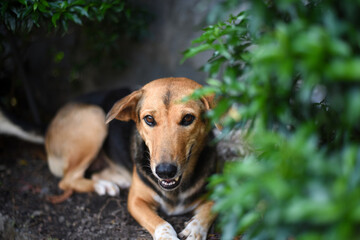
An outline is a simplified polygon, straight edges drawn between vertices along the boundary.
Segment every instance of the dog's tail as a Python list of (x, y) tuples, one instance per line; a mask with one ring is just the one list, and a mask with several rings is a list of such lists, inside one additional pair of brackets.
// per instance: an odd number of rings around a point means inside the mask
[(36, 130), (36, 127), (32, 126), (31, 125), (13, 117), (12, 115), (6, 112), (2, 109), (0, 107), (0, 134), (12, 136), (14, 136), (23, 140), (30, 142), (39, 144), (43, 144), (44, 143), (44, 139), (43, 135), (39, 133), (40, 132)]

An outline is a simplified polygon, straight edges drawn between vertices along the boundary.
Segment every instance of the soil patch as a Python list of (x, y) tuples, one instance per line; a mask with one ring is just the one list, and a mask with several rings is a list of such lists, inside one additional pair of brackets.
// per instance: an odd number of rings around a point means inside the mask
[[(152, 239), (150, 234), (141, 227), (129, 214), (127, 210), (127, 190), (122, 190), (119, 197), (99, 196), (94, 193), (86, 194), (74, 194), (63, 203), (54, 205), (45, 200), (47, 196), (62, 194), (57, 185), (59, 180), (49, 172), (45, 159), (44, 146), (27, 143), (11, 137), (0, 136), (0, 239)], [(190, 220), (190, 216), (165, 217), (174, 226), (176, 231), (180, 232), (184, 226), (184, 222)], [(219, 239), (217, 235), (211, 234), (208, 239)]]

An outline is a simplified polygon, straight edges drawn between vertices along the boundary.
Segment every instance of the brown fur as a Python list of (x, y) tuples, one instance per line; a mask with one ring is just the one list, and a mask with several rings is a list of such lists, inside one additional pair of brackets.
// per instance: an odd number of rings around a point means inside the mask
[[(150, 167), (155, 176), (156, 166), (162, 163), (170, 163), (177, 166), (178, 170), (174, 179), (178, 177), (186, 179), (193, 175), (199, 157), (206, 143), (209, 130), (207, 122), (201, 116), (213, 106), (213, 97), (205, 97), (199, 100), (182, 101), (184, 97), (189, 95), (196, 89), (201, 88), (200, 84), (185, 78), (167, 78), (153, 81), (115, 103), (106, 118), (106, 124), (115, 119), (123, 121), (135, 121), (139, 141), (133, 140), (135, 147), (132, 151), (137, 152), (138, 142), (144, 141), (149, 151)], [(61, 189), (82, 192), (94, 191), (94, 181), (106, 176), (107, 180), (115, 182), (121, 175), (121, 170), (116, 172), (114, 167), (106, 169), (91, 180), (83, 177), (86, 169), (98, 153), (107, 133), (104, 114), (97, 106), (78, 104), (72, 104), (64, 107), (57, 115), (51, 124), (46, 137), (46, 149), (48, 153), (50, 168), (54, 174), (63, 177), (59, 185)], [(207, 231), (215, 217), (210, 211), (213, 203), (202, 198), (177, 206), (162, 201), (161, 196), (175, 201), (177, 197), (182, 201), (203, 188), (208, 175), (201, 177), (185, 192), (177, 192), (175, 196), (173, 191), (164, 191), (157, 185), (158, 189), (151, 188), (139, 175), (135, 164), (133, 171), (128, 200), (128, 208), (133, 217), (157, 239), (155, 232), (166, 222), (158, 216), (156, 210), (160, 207), (169, 214), (185, 212), (189, 210), (195, 210), (193, 225), (200, 224)], [(191, 125), (185, 126), (180, 124), (188, 113), (195, 117)], [(157, 123), (155, 127), (149, 126), (144, 120), (146, 115), (151, 115)], [(185, 229), (181, 234), (188, 234), (189, 229)], [(148, 181), (155, 181), (148, 176)], [(158, 191), (163, 192), (160, 197)], [(204, 233), (201, 234), (199, 239), (203, 237)]]
[(94, 184), (92, 180), (84, 178), (84, 174), (94, 158), (98, 153), (107, 133), (107, 126), (104, 124), (105, 116), (102, 110), (98, 107), (93, 105), (77, 104), (68, 104), (60, 110), (52, 122), (48, 129), (45, 140), (45, 145), (48, 157), (49, 166), (53, 174), (62, 178), (59, 187), (63, 190), (74, 190), (78, 192), (89, 192), (94, 191)]

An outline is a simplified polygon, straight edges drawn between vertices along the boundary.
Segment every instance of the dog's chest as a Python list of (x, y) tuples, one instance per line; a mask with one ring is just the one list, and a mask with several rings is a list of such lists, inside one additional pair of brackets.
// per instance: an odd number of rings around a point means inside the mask
[(174, 202), (169, 202), (169, 200), (163, 198), (158, 195), (154, 195), (154, 200), (158, 203), (162, 211), (163, 211), (168, 215), (179, 215), (187, 213), (194, 210), (198, 205), (198, 203), (197, 202), (191, 203), (184, 203), (186, 202), (186, 198), (185, 194), (180, 194), (177, 199), (175, 205)]

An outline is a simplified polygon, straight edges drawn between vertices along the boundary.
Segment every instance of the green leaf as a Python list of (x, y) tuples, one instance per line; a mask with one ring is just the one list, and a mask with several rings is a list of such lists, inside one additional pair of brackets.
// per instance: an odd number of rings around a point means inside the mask
[(260, 214), (252, 211), (248, 213), (243, 216), (242, 217), (240, 223), (238, 227), (241, 230), (239, 231), (244, 231), (254, 224), (261, 218)]
[(213, 48), (212, 45), (208, 44), (203, 44), (198, 46), (189, 48), (189, 49), (184, 52), (183, 53), (184, 56), (180, 63), (182, 63), (187, 59), (192, 57), (202, 52), (209, 50)]
[(71, 6), (82, 5), (86, 5), (86, 1), (84, 0), (76, 0), (71, 2)]
[(60, 6), (61, 9), (65, 10), (68, 6), (68, 1), (66, 0), (65, 1), (61, 1)]
[(55, 13), (52, 17), (51, 19), (52, 23), (55, 28), (57, 27), (57, 22), (59, 19), (61, 15), (60, 13)]
[(16, 28), (16, 22), (15, 18), (11, 17), (8, 17), (7, 20), (7, 24), (9, 27), (9, 29), (13, 32), (15, 32)]
[(63, 18), (61, 21), (61, 24), (65, 32), (69, 31), (68, 30), (68, 26), (67, 21), (66, 22)]
[(232, 58), (232, 57), (228, 50), (226, 49), (225, 45), (221, 44), (214, 44), (213, 47), (216, 51), (227, 59), (228, 59), (228, 60)]
[(204, 71), (209, 73), (211, 75), (209, 76), (215, 77), (219, 72), (220, 68), (226, 60), (224, 57), (218, 57), (215, 59), (209, 60), (209, 61), (204, 67)]
[(46, 1), (48, 0), (42, 0), (40, 1), (41, 5), (42, 5), (47, 8), (50, 7), (48, 2)]
[(27, 0), (18, 0), (20, 3), (26, 6), (27, 6)]
[(69, 19), (75, 23), (79, 25), (82, 25), (82, 22), (78, 15), (75, 13), (65, 13), (64, 16)]
[(340, 81), (345, 80), (350, 80), (358, 82), (360, 81), (360, 58), (352, 58), (354, 59), (344, 60), (335, 60), (329, 64), (328, 68), (326, 70), (328, 77), (334, 80)]
[(219, 88), (220, 87), (222, 86), (222, 82), (216, 79), (210, 78), (208, 80), (207, 78), (207, 83), (212, 86), (215, 87)]
[(85, 16), (85, 17), (89, 18), (89, 16), (87, 8), (85, 8), (78, 6), (74, 6), (73, 8), (72, 6), (72, 11), (79, 13), (81, 16)]
[(43, 13), (47, 13), (48, 11), (46, 7), (47, 6), (45, 6), (41, 4), (38, 6), (39, 11)]
[(234, 82), (236, 81), (237, 75), (236, 69), (232, 67), (228, 67), (225, 69), (224, 76), (224, 82), (229, 85), (230, 85)]
[(63, 59), (65, 55), (63, 51), (59, 51), (54, 57), (54, 62), (56, 63), (60, 63)]

